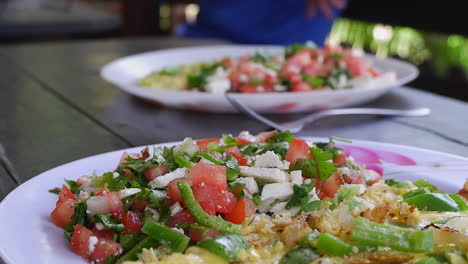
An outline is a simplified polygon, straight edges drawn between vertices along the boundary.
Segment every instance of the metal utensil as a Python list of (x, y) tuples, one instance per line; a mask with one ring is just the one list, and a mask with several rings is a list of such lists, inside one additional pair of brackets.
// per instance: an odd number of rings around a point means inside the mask
[(288, 130), (294, 133), (301, 131), (304, 127), (304, 126), (324, 117), (338, 115), (374, 115), (391, 116), (414, 117), (426, 116), (431, 112), (429, 108), (420, 108), (404, 110), (392, 109), (370, 108), (351, 108), (333, 109), (316, 112), (293, 121), (287, 122), (275, 122), (257, 113), (247, 106), (239, 101), (228, 93), (224, 94), (228, 101), (239, 111), (245, 114), (251, 118), (271, 127), (275, 129), (283, 131)]
[(18, 175), (17, 171), (7, 156), (6, 153), (5, 149), (1, 143), (0, 144), (0, 166), (3, 166), (8, 174), (13, 178), (13, 180), (17, 182), (18, 183), (20, 183), (19, 175)]

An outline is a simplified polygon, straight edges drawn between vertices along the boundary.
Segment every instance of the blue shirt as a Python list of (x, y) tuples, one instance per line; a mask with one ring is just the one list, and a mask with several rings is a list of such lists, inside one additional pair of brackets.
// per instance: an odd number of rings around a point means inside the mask
[[(303, 43), (310, 40), (321, 46), (331, 29), (333, 21), (325, 18), (322, 14), (317, 11), (316, 15), (312, 18), (307, 17), (306, 12), (306, 0), (199, 0), (200, 11), (194, 24), (183, 25), (178, 31), (180, 35), (197, 38), (212, 38), (223, 39), (238, 43), (253, 44), (282, 44)], [(335, 15), (339, 15), (339, 10), (334, 10)]]

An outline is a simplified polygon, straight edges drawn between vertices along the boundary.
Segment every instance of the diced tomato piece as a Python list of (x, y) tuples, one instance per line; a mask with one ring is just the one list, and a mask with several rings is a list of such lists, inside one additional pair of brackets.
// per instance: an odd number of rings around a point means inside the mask
[(363, 184), (365, 183), (363, 178), (360, 174), (359, 176), (354, 178), (347, 175), (345, 175), (344, 178), (345, 183), (350, 184)]
[(369, 182), (369, 185), (373, 185), (374, 184), (380, 180), (381, 180), (382, 176), (377, 172), (373, 170), (366, 170), (365, 172), (366, 182)]
[(363, 58), (355, 56), (349, 54), (344, 57), (344, 61), (346, 65), (349, 70), (353, 75), (354, 76), (359, 76), (363, 74), (368, 71), (370, 67), (368, 61), (367, 61)]
[(166, 223), (167, 226), (172, 227), (176, 227), (181, 224), (188, 223), (196, 223), (190, 214), (190, 212), (186, 209), (182, 211), (181, 211), (170, 217)]
[(122, 219), (122, 223), (125, 227), (125, 228), (123, 232), (128, 233), (140, 233), (140, 230), (143, 225), (143, 223), (139, 215), (131, 211), (129, 211), (124, 214)]
[(277, 77), (267, 74), (265, 77), (264, 82), (264, 86), (267, 87), (273, 87), (274, 85), (277, 81)]
[(207, 138), (203, 139), (200, 139), (196, 140), (196, 143), (200, 150), (200, 151), (204, 152), (208, 152), (209, 151), (207, 145), (211, 142), (219, 143), (220, 142), (220, 138)]
[(294, 83), (291, 90), (293, 92), (307, 92), (312, 91), (312, 86), (307, 83), (303, 82), (296, 82), (298, 83)]
[(298, 51), (293, 55), (293, 56), (288, 59), (288, 61), (293, 62), (301, 66), (306, 65), (311, 63), (311, 54), (309, 49), (303, 49)]
[(196, 242), (197, 242), (209, 237), (213, 237), (219, 235), (220, 233), (220, 231), (216, 229), (210, 229), (209, 231), (196, 229), (191, 229), (189, 233), (189, 235), (190, 239)]
[(120, 217), (123, 215), (124, 207), (123, 209), (123, 204), (117, 192), (113, 192), (104, 190), (105, 191), (100, 191), (95, 194), (97, 196), (107, 197), (108, 199), (108, 204), (110, 211), (113, 215), (116, 218)]
[(134, 179), (136, 177), (134, 173), (129, 169), (127, 168), (122, 169), (125, 171), (123, 175), (122, 176), (126, 177), (130, 177), (130, 179)]
[(102, 229), (104, 230), (99, 230), (95, 227), (94, 226), (91, 230), (98, 238), (102, 238), (112, 240), (114, 236), (115, 232), (111, 230)]
[(346, 155), (347, 154), (343, 153), (339, 155), (338, 156), (333, 158), (333, 161), (337, 167), (341, 167), (345, 166), (347, 162), (346, 159)]
[(183, 198), (177, 185), (178, 182), (187, 181), (190, 185), (191, 180), (186, 178), (178, 178), (169, 182), (167, 189), (167, 194), (169, 198), (170, 198), (172, 203), (177, 203), (175, 202), (183, 203)]
[(123, 251), (123, 249), (121, 245), (116, 242), (112, 240), (101, 238), (95, 246), (94, 244), (94, 249), (89, 258), (90, 262), (101, 263), (105, 263), (106, 259), (110, 256), (116, 256), (120, 255)]
[(150, 203), (149, 201), (143, 200), (134, 200), (132, 206), (132, 210), (135, 212), (143, 212)]
[(68, 198), (64, 198), (61, 202), (57, 203), (56, 207), (52, 212), (50, 215), (52, 220), (55, 225), (59, 227), (63, 227), (67, 225), (72, 223), (72, 221), (71, 217), (73, 216), (74, 212), (74, 205), (76, 202), (75, 200)]
[(229, 213), (225, 214), (225, 218), (226, 220), (236, 224), (242, 224), (245, 219), (256, 212), (256, 207), (252, 200), (251, 200), (247, 198), (242, 198), (244, 199), (239, 200), (236, 204), (232, 211)]
[(275, 130), (271, 130), (273, 131), (267, 131), (259, 133), (256, 137), (258, 142), (264, 142), (262, 143), (266, 142), (266, 140), (270, 138), (274, 135), (275, 135), (277, 131)]
[(93, 236), (95, 236), (93, 232), (87, 228), (81, 225), (76, 225), (73, 233), (71, 238), (70, 245), (72, 251), (76, 254), (88, 260), (91, 254), (91, 253), (89, 249), (89, 238)]
[(246, 139), (241, 137), (237, 137), (236, 140), (236, 144), (245, 145), (252, 143), (254, 143)]
[(217, 212), (222, 213), (227, 213), (231, 212), (234, 208), (236, 203), (236, 199), (234, 195), (227, 190), (220, 190), (216, 188), (208, 186), (196, 186), (192, 188), (195, 198), (199, 203), (204, 210), (210, 214), (214, 215), (216, 211)]
[(227, 188), (227, 184), (226, 167), (221, 165), (217, 165), (209, 164), (203, 159), (193, 167), (187, 170), (188, 177), (192, 179), (192, 186), (203, 186), (201, 185), (207, 186), (214, 187), (220, 190), (224, 190)]
[(234, 63), (232, 59), (228, 57), (226, 57), (222, 59), (221, 62), (225, 67), (230, 68), (234, 66)]
[(56, 204), (58, 205), (60, 203), (68, 199), (70, 199), (74, 200), (75, 198), (74, 194), (71, 191), (66, 185), (62, 185), (61, 191), (60, 191), (58, 199)]
[(89, 176), (80, 176), (82, 177), (78, 178), (77, 183), (79, 185), (85, 184), (86, 183), (90, 181), (91, 181), (91, 177)]
[(237, 146), (231, 146), (233, 147), (226, 148), (225, 151), (228, 154), (236, 158), (238, 162), (238, 165), (242, 166), (246, 166), (247, 165), (247, 161), (243, 156)]
[(147, 169), (144, 171), (144, 175), (147, 180), (150, 181), (154, 179), (159, 176), (163, 175), (169, 172), (169, 168), (165, 165), (160, 165), (160, 166), (153, 168)]
[(328, 179), (323, 182), (320, 188), (321, 193), (325, 196), (330, 197), (328, 198), (333, 198), (335, 194), (340, 187), (344, 182), (342, 178), (338, 172), (334, 172)]
[(312, 158), (312, 153), (310, 152), (310, 148), (308, 144), (304, 141), (297, 138), (293, 138), (293, 139), (288, 150), (286, 154), (285, 159), (291, 163), (291, 164), (290, 168), (294, 168), (295, 164), (298, 159), (307, 159)]

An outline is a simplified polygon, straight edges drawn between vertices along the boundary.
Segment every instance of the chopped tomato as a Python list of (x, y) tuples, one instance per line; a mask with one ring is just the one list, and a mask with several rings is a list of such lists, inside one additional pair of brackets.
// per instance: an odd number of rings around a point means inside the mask
[(220, 142), (220, 138), (207, 138), (203, 139), (200, 139), (196, 140), (196, 143), (200, 150), (200, 151), (204, 152), (208, 152), (209, 151), (207, 145), (211, 142), (219, 143)]
[(344, 182), (342, 178), (338, 172), (334, 172), (328, 179), (323, 182), (320, 188), (320, 192), (321, 192), (323, 196), (326, 196), (330, 198), (333, 198), (335, 194), (340, 187)]
[(236, 204), (232, 211), (229, 213), (225, 214), (225, 218), (226, 220), (236, 224), (242, 224), (245, 219), (251, 215), (256, 212), (256, 207), (252, 200), (251, 200), (247, 198), (242, 198), (244, 199), (239, 200)]
[(55, 225), (59, 227), (63, 227), (67, 225), (72, 223), (72, 221), (71, 217), (73, 216), (74, 212), (74, 204), (77, 202), (74, 200), (69, 198), (65, 198), (62, 201), (57, 203), (56, 207), (52, 212), (50, 215), (52, 220)]
[(163, 175), (169, 172), (169, 168), (168, 167), (164, 165), (160, 165), (160, 166), (153, 168), (146, 169), (144, 172), (144, 175), (147, 180), (150, 181), (154, 179), (159, 176)]
[(307, 83), (303, 82), (296, 82), (298, 83), (294, 83), (291, 90), (293, 92), (307, 92), (312, 91), (312, 86)]
[(172, 227), (176, 227), (181, 224), (188, 223), (196, 223), (190, 214), (190, 212), (186, 209), (182, 211), (181, 211), (170, 217), (166, 223), (167, 226)]
[[(261, 86), (252, 84), (244, 84), (239, 87), (239, 91), (242, 93), (257, 93), (262, 92), (262, 89), (265, 89)], [(261, 87), (263, 88), (260, 88)]]
[(134, 200), (132, 206), (132, 210), (135, 212), (143, 212), (150, 203), (149, 201), (143, 200)]
[(140, 230), (143, 225), (143, 223), (140, 217), (135, 213), (131, 211), (129, 211), (124, 214), (122, 219), (122, 223), (125, 227), (124, 231), (122, 232), (129, 233), (140, 233)]
[(382, 176), (377, 172), (373, 170), (366, 170), (365, 173), (366, 182), (369, 182), (369, 185), (373, 185), (374, 184), (380, 180), (381, 180)]
[(241, 137), (237, 137), (236, 140), (236, 144), (245, 145), (252, 143), (254, 143), (246, 139)]
[(101, 263), (105, 263), (106, 259), (110, 256), (116, 256), (120, 255), (123, 251), (123, 249), (121, 245), (116, 242), (112, 240), (101, 238), (97, 241), (99, 242), (95, 245), (94, 244), (94, 249), (89, 258), (90, 262)]
[(56, 204), (58, 204), (68, 199), (73, 199), (74, 201), (75, 197), (74, 195), (71, 191), (66, 185), (62, 185), (61, 192), (60, 190), (59, 197)]
[(370, 67), (367, 61), (362, 58), (348, 54), (343, 59), (346, 65), (349, 70), (353, 75), (354, 76), (359, 76), (363, 74), (368, 71)]
[(288, 150), (286, 154), (285, 159), (291, 163), (291, 168), (294, 168), (295, 164), (298, 159), (307, 159), (312, 158), (312, 153), (310, 152), (310, 148), (308, 144), (304, 141), (297, 138), (293, 138), (293, 139)]
[(105, 191), (100, 191), (95, 194), (97, 196), (107, 197), (108, 199), (108, 204), (110, 212), (112, 213), (115, 218), (121, 217), (123, 215), (124, 207), (123, 209), (123, 204), (117, 192), (113, 192), (104, 190)]
[(122, 169), (125, 171), (123, 175), (125, 177), (130, 177), (130, 179), (134, 179), (136, 177), (134, 173), (129, 169), (127, 168)]
[(344, 181), (348, 184), (363, 184), (365, 183), (363, 178), (360, 174), (359, 176), (354, 178), (347, 175), (344, 175)]
[(111, 230), (105, 230), (107, 229), (99, 230), (95, 227), (91, 230), (98, 238), (102, 238), (112, 240), (114, 236), (115, 232)]
[(347, 154), (343, 153), (339, 155), (338, 156), (333, 158), (333, 161), (337, 167), (341, 167), (345, 166), (347, 162), (346, 161), (346, 155)]
[(214, 187), (220, 190), (224, 190), (227, 188), (227, 184), (226, 167), (221, 165), (217, 165), (209, 164), (203, 159), (193, 167), (187, 170), (188, 177), (192, 179), (192, 186), (207, 186)]
[(237, 146), (231, 146), (233, 147), (226, 148), (224, 151), (228, 154), (236, 158), (238, 162), (238, 165), (242, 166), (246, 166), (247, 165), (247, 161), (243, 156)]
[(231, 212), (234, 208), (236, 203), (236, 198), (232, 193), (227, 190), (220, 190), (216, 188), (208, 186), (196, 186), (192, 188), (195, 198), (206, 212), (213, 215), (217, 212), (220, 213), (227, 213)]
[(190, 183), (190, 179), (184, 178), (178, 178), (169, 182), (167, 189), (167, 194), (169, 198), (170, 198), (172, 203), (177, 203), (175, 202), (183, 203), (183, 199), (179, 189), (177, 185), (178, 182), (187, 181)]
[(190, 239), (196, 242), (197, 242), (209, 237), (213, 237), (219, 235), (220, 233), (220, 231), (215, 229), (205, 230), (194, 229), (192, 228), (189, 233), (189, 235)]
[(72, 251), (76, 254), (88, 260), (91, 254), (91, 253), (89, 249), (89, 243), (90, 237), (95, 236), (93, 232), (87, 228), (83, 226), (78, 224), (79, 225), (76, 225), (73, 233), (71, 238), (70, 245)]
[(275, 135), (277, 131), (275, 130), (271, 130), (273, 131), (268, 131), (259, 133), (256, 137), (258, 142), (264, 142), (262, 143), (266, 142), (266, 140), (270, 138), (274, 135)]

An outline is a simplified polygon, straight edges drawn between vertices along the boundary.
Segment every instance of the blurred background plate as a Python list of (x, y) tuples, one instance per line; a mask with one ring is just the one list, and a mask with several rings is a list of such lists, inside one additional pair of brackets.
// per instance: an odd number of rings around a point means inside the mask
[[(158, 102), (166, 106), (185, 109), (215, 112), (237, 112), (221, 94), (216, 94), (197, 92), (149, 88), (138, 85), (138, 81), (147, 75), (164, 67), (219, 59), (225, 56), (237, 57), (249, 54), (253, 54), (257, 51), (275, 52), (281, 52), (283, 48), (276, 46), (260, 46), (229, 45), (225, 46), (215, 46), (173, 49), (144, 53), (118, 59), (104, 66), (101, 71), (101, 76), (126, 92), (138, 97)], [(370, 101), (382, 95), (392, 88), (406, 84), (416, 78), (418, 74), (417, 68), (405, 62), (394, 59), (383, 59), (370, 55), (366, 55), (371, 61), (373, 66), (380, 71), (385, 72), (390, 71), (396, 73), (397, 81), (387, 85), (365, 88), (356, 87), (351, 89), (340, 90), (288, 93), (236, 94), (236, 98), (259, 113), (279, 113), (306, 112), (355, 105)]]

